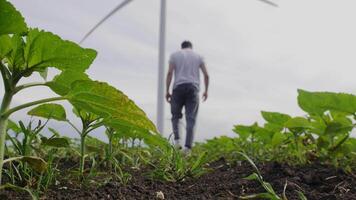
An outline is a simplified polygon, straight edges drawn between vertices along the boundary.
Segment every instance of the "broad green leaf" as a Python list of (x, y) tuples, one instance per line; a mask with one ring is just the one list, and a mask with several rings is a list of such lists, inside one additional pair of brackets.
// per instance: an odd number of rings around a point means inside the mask
[(284, 142), (283, 141), (287, 139), (287, 136), (284, 134), (280, 132), (275, 132), (272, 139), (271, 144), (275, 147), (280, 145)]
[(298, 96), (298, 104), (302, 109), (310, 114), (316, 114), (320, 116), (327, 110), (345, 112), (353, 115), (356, 111), (356, 96), (351, 94), (342, 93), (322, 92), (310, 92), (302, 90), (298, 90), (299, 95)]
[(352, 152), (356, 153), (356, 138), (349, 138), (345, 143), (345, 144), (350, 150)]
[(236, 125), (233, 130), (236, 133), (243, 139), (245, 140), (246, 139), (252, 134), (254, 134), (257, 130), (258, 125), (259, 124), (255, 123), (254, 124), (250, 126), (240, 125)]
[(34, 108), (28, 112), (28, 115), (46, 118), (49, 119), (54, 119), (60, 121), (66, 121), (66, 114), (65, 110), (62, 105), (56, 104), (43, 104)]
[(10, 36), (6, 35), (0, 35), (0, 60), (6, 56), (12, 49), (12, 44)]
[(262, 111), (261, 113), (263, 117), (266, 121), (270, 123), (275, 124), (282, 126), (291, 118), (289, 115), (276, 112), (270, 112)]
[(273, 132), (272, 132), (267, 129), (259, 127), (257, 127), (255, 131), (254, 136), (259, 142), (266, 143), (264, 144), (270, 143), (270, 140), (271, 142), (273, 136)]
[(144, 112), (131, 100), (124, 94), (120, 91), (106, 83), (94, 81), (77, 81), (72, 84), (72, 89), (66, 96), (75, 108), (89, 112), (100, 116), (104, 118), (109, 122), (114, 121), (116, 125), (121, 124), (127, 127), (156, 131), (154, 124), (149, 120)]
[(59, 95), (63, 96), (64, 95), (65, 95), (70, 91), (72, 83), (78, 80), (90, 80), (88, 76), (88, 75), (83, 72), (80, 71), (66, 70), (60, 74), (54, 77), (55, 78), (51, 81), (46, 83), (46, 85), (50, 87), (52, 91), (53, 91)]
[(319, 137), (318, 137), (317, 141), (317, 145), (318, 149), (327, 149), (330, 145), (329, 138), (327, 136), (323, 135)]
[(270, 131), (275, 132), (279, 132), (283, 130), (284, 126), (285, 125), (280, 125), (272, 123), (265, 123), (264, 126), (264, 128)]
[(25, 69), (24, 50), (25, 43), (23, 39), (20, 35), (16, 34), (17, 35), (13, 35), (11, 39), (11, 45), (12, 49), (11, 53), (7, 56), (7, 62), (8, 60), (10, 70), (13, 71), (17, 70), (18, 71), (23, 70)]
[(327, 126), (325, 120), (324, 121), (322, 116), (315, 115), (311, 115), (313, 116), (310, 116), (311, 122), (310, 122), (312, 127), (311, 132), (319, 135), (323, 135), (325, 132), (325, 130)]
[(21, 156), (19, 157), (15, 157), (9, 158), (5, 160), (4, 159), (4, 163), (14, 161), (20, 161), (28, 163), (31, 167), (32, 168), (36, 171), (40, 173), (42, 173), (46, 171), (47, 169), (47, 164), (42, 158), (31, 156)]
[(111, 119), (106, 121), (105, 122), (106, 125), (111, 127), (116, 130), (117, 130), (123, 135), (128, 138), (136, 138), (144, 140), (145, 144), (146, 144), (152, 147), (159, 147), (163, 149), (169, 149), (170, 145), (166, 138), (162, 137), (161, 135), (156, 132), (151, 132), (146, 129), (143, 129), (138, 127), (134, 127), (122, 122), (121, 120), (118, 120), (114, 118)]
[(333, 151), (335, 151), (339, 149), (339, 148), (343, 146), (343, 145), (349, 138), (350, 137), (349, 134), (344, 134), (343, 136), (339, 136), (337, 140), (335, 141), (333, 146), (328, 150)]
[(63, 40), (58, 36), (50, 32), (40, 31), (37, 29), (31, 29), (28, 34), (26, 39), (25, 56), (26, 63), (28, 68), (33, 68), (34, 71), (50, 67), (54, 67), (60, 70), (66, 70), (79, 71), (84, 72), (91, 64), (95, 58), (97, 54), (95, 50), (83, 48), (76, 44), (76, 43), (65, 40)]
[(11, 34), (22, 33), (27, 31), (27, 26), (20, 12), (16, 10), (16, 9), (12, 4), (5, 0), (0, 0), (0, 35), (7, 34)]
[(345, 125), (339, 122), (332, 122), (328, 124), (325, 130), (325, 134), (334, 136), (342, 134), (348, 134), (353, 128), (352, 124), (348, 125)]
[(272, 139), (273, 132), (267, 129), (259, 127), (257, 123), (252, 124), (254, 125), (249, 126), (239, 125), (235, 126), (234, 130), (233, 131), (238, 134), (241, 138), (241, 139), (245, 140), (250, 137), (250, 136), (259, 141), (264, 143), (268, 143), (268, 141)]
[(297, 117), (293, 118), (289, 120), (285, 123), (285, 127), (291, 129), (301, 128), (304, 129), (308, 129), (312, 128), (312, 127), (309, 121), (306, 119), (302, 117)]
[(65, 148), (69, 147), (70, 143), (69, 142), (66, 138), (58, 138), (60, 137), (50, 138), (42, 137), (41, 139), (42, 145), (47, 146), (58, 148)]

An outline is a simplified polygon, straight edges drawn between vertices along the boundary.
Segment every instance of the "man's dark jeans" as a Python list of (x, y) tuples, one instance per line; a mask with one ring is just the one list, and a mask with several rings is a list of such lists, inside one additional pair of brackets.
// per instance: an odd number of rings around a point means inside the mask
[(194, 135), (194, 128), (198, 111), (199, 103), (199, 92), (196, 86), (187, 82), (186, 84), (182, 84), (177, 86), (173, 91), (171, 100), (171, 104), (172, 122), (174, 136), (177, 141), (179, 137), (179, 121), (182, 117), (182, 110), (183, 106), (185, 107), (186, 123), (186, 140), (185, 147), (190, 148), (192, 147), (193, 139)]

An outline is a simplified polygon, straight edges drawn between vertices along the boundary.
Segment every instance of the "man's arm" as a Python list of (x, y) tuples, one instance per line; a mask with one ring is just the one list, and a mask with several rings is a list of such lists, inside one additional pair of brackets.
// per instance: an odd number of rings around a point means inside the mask
[(202, 96), (203, 101), (206, 101), (208, 97), (208, 93), (209, 81), (209, 77), (208, 72), (204, 63), (200, 65), (200, 67), (203, 73), (204, 77), (205, 90), (203, 94), (203, 98)]
[(167, 74), (166, 83), (166, 98), (167, 102), (169, 102), (170, 104), (171, 99), (171, 95), (169, 91), (171, 90), (169, 90), (173, 75), (174, 68), (174, 64), (170, 63), (169, 65), (169, 69)]

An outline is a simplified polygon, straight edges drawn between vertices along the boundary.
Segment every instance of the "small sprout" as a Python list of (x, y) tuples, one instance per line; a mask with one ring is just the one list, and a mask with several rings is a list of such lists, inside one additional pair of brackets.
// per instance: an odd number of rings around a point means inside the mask
[(164, 194), (162, 191), (158, 191), (160, 192), (156, 192), (156, 198), (162, 200), (164, 200), (165, 199)]

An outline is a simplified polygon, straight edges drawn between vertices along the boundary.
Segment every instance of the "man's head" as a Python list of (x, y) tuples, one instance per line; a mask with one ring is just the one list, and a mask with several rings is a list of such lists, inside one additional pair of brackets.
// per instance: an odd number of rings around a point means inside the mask
[(181, 48), (184, 49), (188, 48), (192, 49), (193, 47), (192, 43), (189, 41), (183, 41), (181, 45)]

